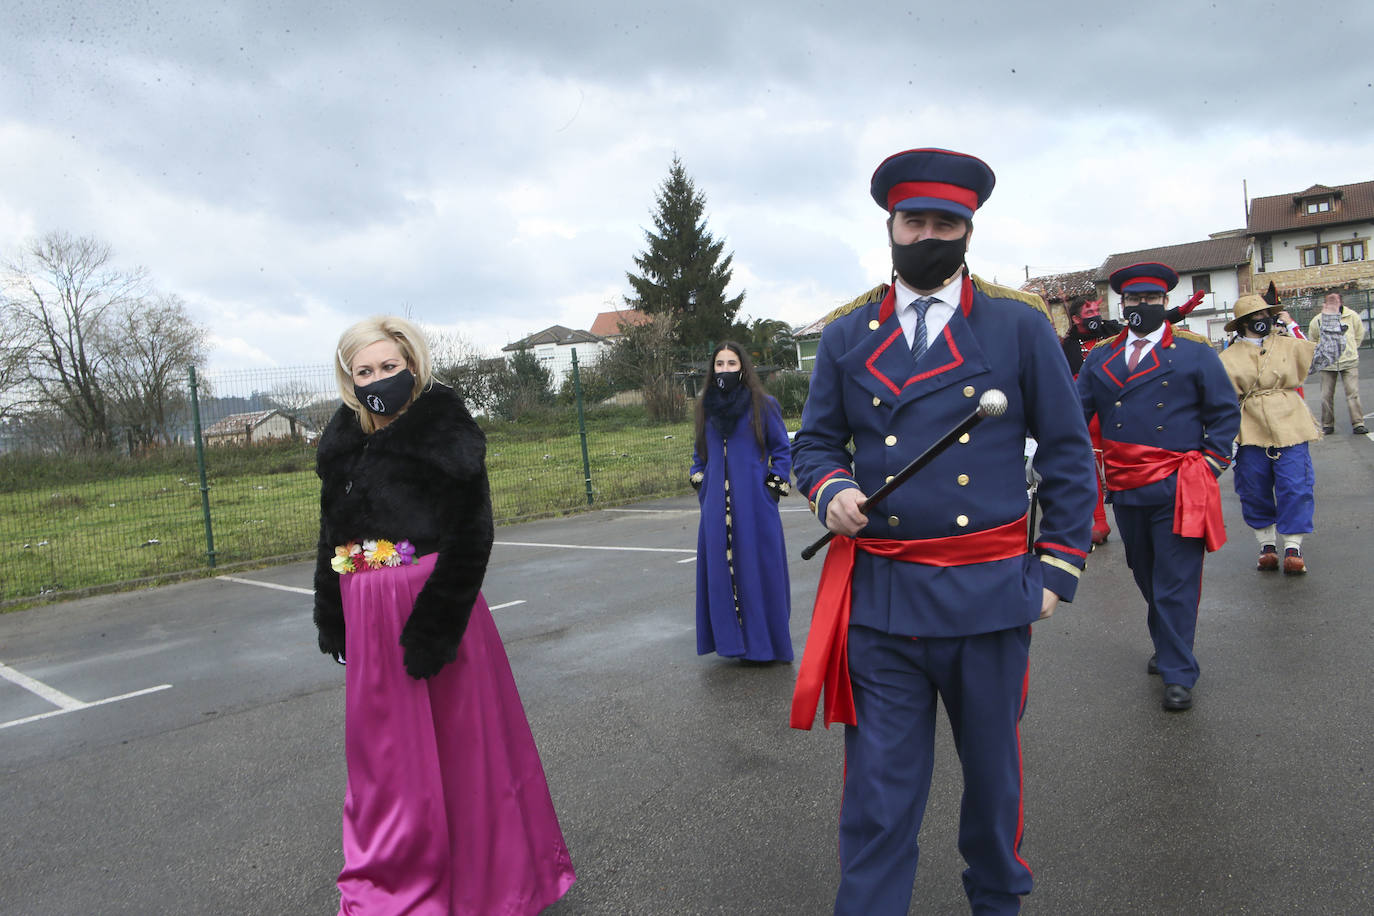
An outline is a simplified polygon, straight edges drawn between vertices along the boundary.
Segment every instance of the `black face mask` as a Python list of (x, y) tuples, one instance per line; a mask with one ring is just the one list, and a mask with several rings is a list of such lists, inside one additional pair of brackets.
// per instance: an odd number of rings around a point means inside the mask
[(1260, 337), (1265, 337), (1271, 332), (1272, 328), (1271, 320), (1266, 316), (1258, 316), (1246, 319), (1246, 325), (1251, 333)]
[(1124, 306), (1123, 312), (1127, 325), (1138, 335), (1143, 336), (1152, 332), (1161, 326), (1165, 320), (1166, 306), (1162, 303), (1142, 303), (1138, 305)]
[(911, 244), (901, 245), (893, 243), (891, 249), (893, 266), (898, 276), (914, 290), (933, 290), (939, 288), (964, 265), (967, 241), (967, 234), (962, 238), (949, 240), (929, 238)]
[(715, 384), (722, 392), (728, 394), (735, 390), (741, 384), (742, 376), (742, 370), (734, 370), (736, 371), (717, 372), (715, 378)]
[(1103, 329), (1103, 319), (1100, 315), (1096, 315), (1082, 320), (1083, 331), (1087, 337), (1094, 338), (1100, 335)]
[(414, 386), (415, 378), (409, 369), (403, 369), (395, 375), (375, 381), (365, 386), (354, 385), (354, 392), (359, 401), (372, 413), (379, 415), (392, 415), (398, 412), (409, 403)]

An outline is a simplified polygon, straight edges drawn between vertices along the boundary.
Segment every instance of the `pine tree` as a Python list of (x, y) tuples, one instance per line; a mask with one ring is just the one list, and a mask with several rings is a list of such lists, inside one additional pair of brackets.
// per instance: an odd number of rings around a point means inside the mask
[(635, 295), (626, 297), (626, 304), (648, 314), (665, 315), (673, 326), (676, 343), (697, 352), (726, 338), (744, 298), (743, 293), (727, 300), (724, 292), (731, 279), (733, 253), (722, 256), (724, 240), (716, 241), (706, 228), (704, 195), (697, 190), (679, 158), (675, 154), (669, 173), (656, 195), (657, 209), (653, 217), (656, 231), (644, 230), (649, 249), (633, 259), (640, 274), (626, 273)]

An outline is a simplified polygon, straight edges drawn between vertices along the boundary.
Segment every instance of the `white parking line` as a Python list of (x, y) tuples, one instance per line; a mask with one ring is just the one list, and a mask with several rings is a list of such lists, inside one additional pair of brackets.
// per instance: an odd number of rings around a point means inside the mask
[(526, 603), (526, 599), (519, 599), (488, 607), (492, 611), (493, 611), (519, 605)]
[(83, 708), (86, 704), (72, 697), (22, 673), (0, 662), (0, 677), (5, 679), (35, 694), (48, 702), (65, 710), (73, 710)]
[(314, 596), (314, 589), (308, 588), (289, 586), (230, 576), (217, 576), (218, 580), (261, 587)]
[(563, 549), (648, 552), (685, 553), (696, 554), (696, 549), (617, 546), (582, 545), (532, 542), (518, 542), (494, 541), (495, 546), (529, 547)]
[(0, 723), (0, 730), (93, 707), (112, 703), (172, 688), (172, 684), (165, 684), (91, 702), (80, 701), (0, 662), (0, 676), (60, 708), (54, 710)]
[(692, 556), (675, 562), (679, 564), (684, 564), (696, 562), (698, 558), (696, 556)]

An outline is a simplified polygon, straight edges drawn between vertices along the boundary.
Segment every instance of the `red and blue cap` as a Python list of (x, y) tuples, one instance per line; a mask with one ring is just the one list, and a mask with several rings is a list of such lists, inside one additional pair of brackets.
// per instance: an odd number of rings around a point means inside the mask
[(988, 165), (976, 157), (942, 149), (927, 148), (904, 151), (890, 156), (879, 165), (872, 176), (870, 191), (875, 202), (886, 211), (907, 210), (940, 210), (967, 219), (989, 198), (995, 183), (995, 176)]
[(1157, 262), (1143, 262), (1119, 268), (1109, 276), (1109, 283), (1113, 291), (1120, 293), (1166, 293), (1174, 288), (1179, 280), (1178, 273), (1165, 264)]

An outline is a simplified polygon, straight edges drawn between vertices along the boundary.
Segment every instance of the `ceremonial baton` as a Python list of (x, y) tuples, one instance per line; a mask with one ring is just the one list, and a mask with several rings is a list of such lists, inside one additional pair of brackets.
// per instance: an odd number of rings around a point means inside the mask
[[(986, 418), (1000, 416), (1007, 410), (1008, 404), (1005, 394), (996, 388), (984, 391), (976, 408), (956, 426), (909, 463), (860, 505), (860, 510), (865, 512), (870, 508), (876, 508), (878, 503), (951, 446), (962, 436)], [(828, 531), (823, 536), (802, 551), (801, 556), (803, 560), (809, 560), (834, 537), (834, 532)]]

